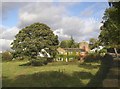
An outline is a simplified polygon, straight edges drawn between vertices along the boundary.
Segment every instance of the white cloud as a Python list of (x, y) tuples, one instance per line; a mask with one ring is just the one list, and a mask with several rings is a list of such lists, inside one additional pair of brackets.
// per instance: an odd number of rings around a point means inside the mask
[(21, 28), (26, 26), (27, 25), (31, 24), (35, 22), (40, 22), (48, 24), (49, 26), (54, 28), (57, 27), (57, 22), (58, 24), (61, 20), (63, 15), (64, 16), (65, 15), (67, 11), (66, 11), (65, 7), (61, 5), (62, 6), (57, 5), (59, 6), (56, 6), (52, 3), (32, 3), (22, 8), (21, 9), (19, 14), (20, 20), (20, 22), (18, 26)]
[(16, 0), (18, 1), (14, 0), (5, 0), (2, 2), (53, 2), (53, 0)]
[(16, 27), (12, 27), (12, 28), (6, 30), (2, 33), (0, 35), (0, 39), (11, 40), (13, 40), (15, 36), (19, 31), (20, 29)]
[(79, 41), (85, 40), (87, 41), (91, 38), (97, 38), (97, 37), (99, 34), (100, 29), (99, 31), (100, 24), (99, 21), (98, 21), (93, 18), (82, 19), (77, 17), (64, 17), (61, 23), (62, 23), (61, 28), (62, 28), (62, 32), (61, 30), (56, 30), (57, 34), (58, 35), (60, 40), (65, 39), (70, 39), (70, 35), (71, 37), (72, 35), (75, 40), (76, 41), (81, 42)]
[[(61, 3), (57, 4), (53, 3), (30, 3), (26, 5), (25, 5), (20, 8), (19, 16), (19, 20), (18, 27), (13, 27), (9, 29), (5, 30), (7, 31), (2, 32), (2, 30), (0, 30), (2, 36), (0, 36), (0, 42), (1, 40), (0, 47), (2, 46), (3, 48), (3, 50), (9, 49), (10, 47), (10, 43), (14, 38), (14, 37), (18, 32), (20, 29), (28, 25), (32, 24), (36, 22), (41, 22), (46, 24), (51, 27), (51, 28), (56, 35), (58, 35), (59, 39), (59, 40), (63, 40), (70, 39), (70, 38), (72, 35), (75, 40), (75, 41), (79, 42), (83, 40), (89, 41), (88, 40), (91, 38), (97, 38), (97, 37), (99, 34), (99, 29), (100, 25), (101, 25), (97, 19), (93, 18), (83, 18), (76, 16), (69, 16), (69, 13), (67, 9), (69, 6), (74, 4), (76, 3)], [(88, 10), (87, 8), (86, 11)]]
[[(24, 27), (35, 22), (41, 22), (46, 24), (52, 28), (54, 30), (52, 31), (58, 32), (58, 29), (62, 29), (62, 33), (56, 34), (59, 35), (59, 39), (61, 40), (63, 39), (67, 39), (71, 37), (69, 36), (73, 36), (74, 37), (76, 41), (87, 40), (91, 37), (94, 37), (96, 38), (98, 34), (96, 33), (99, 33), (99, 26), (100, 22), (93, 18), (82, 18), (75, 16), (70, 16), (68, 15), (67, 6), (68, 6), (71, 5), (73, 4), (69, 3), (68, 4), (68, 5), (67, 4), (67, 3), (61, 3), (57, 5), (56, 5), (53, 3), (34, 3), (30, 4), (25, 6), (26, 7), (21, 8), (19, 16), (20, 16), (20, 20), (19, 27), (23, 28)], [(95, 7), (97, 4), (93, 5), (92, 4), (91, 8)], [(85, 11), (88, 10), (87, 8)], [(74, 3), (73, 3), (74, 5), (76, 4)], [(92, 36), (91, 35), (92, 33)]]
[(0, 39), (0, 51), (10, 50), (10, 43), (11, 45), (12, 40)]
[(20, 29), (17, 28), (17, 27), (13, 27), (9, 29), (5, 28), (3, 32), (1, 33), (0, 34), (0, 51), (10, 50), (10, 45), (13, 40), (14, 39), (16, 34), (18, 33)]
[(60, 41), (63, 40), (71, 39), (70, 38), (70, 36), (66, 34), (63, 33), (63, 29), (56, 29), (54, 32), (55, 35), (58, 35)]

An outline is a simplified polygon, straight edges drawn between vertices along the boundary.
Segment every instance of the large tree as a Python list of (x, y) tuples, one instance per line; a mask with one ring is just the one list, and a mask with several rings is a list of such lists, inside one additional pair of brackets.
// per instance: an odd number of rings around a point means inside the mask
[(35, 58), (41, 50), (41, 49), (45, 48), (49, 48), (48, 50), (51, 55), (54, 56), (55, 56), (55, 52), (58, 44), (59, 42), (58, 43), (58, 38), (57, 36), (53, 34), (53, 32), (46, 24), (40, 23), (35, 23), (31, 25), (26, 27), (19, 31), (19, 33), (15, 36), (15, 40), (11, 43), (12, 47), (11, 47), (14, 51), (17, 57), (28, 56), (32, 58)]
[(106, 9), (106, 10), (104, 14), (102, 24), (103, 22), (103, 24), (100, 29), (101, 29), (101, 32), (99, 36), (99, 39), (102, 43), (103, 44), (109, 47), (111, 47), (115, 49), (116, 55), (117, 53), (116, 47), (117, 48), (119, 48), (120, 46), (120, 1), (118, 2), (109, 2), (110, 7)]

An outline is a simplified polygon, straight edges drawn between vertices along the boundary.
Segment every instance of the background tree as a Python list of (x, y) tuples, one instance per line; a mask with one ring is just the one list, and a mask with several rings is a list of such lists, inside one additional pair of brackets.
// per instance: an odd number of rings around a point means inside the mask
[(60, 46), (60, 47), (65, 48), (78, 48), (79, 44), (75, 42), (72, 36), (71, 36), (70, 40), (65, 40), (61, 41)]
[(90, 49), (94, 49), (94, 48), (99, 46), (100, 44), (99, 40), (98, 40), (94, 38), (90, 38), (89, 42), (90, 48)]
[(52, 30), (45, 24), (41, 23), (35, 23), (31, 25), (26, 27), (19, 31), (19, 33), (15, 36), (15, 40), (14, 40), (12, 44), (11, 42), (12, 47), (11, 47), (14, 51), (14, 52), (16, 55), (16, 57), (30, 56), (28, 57), (32, 58), (36, 58), (36, 57), (41, 50), (41, 49), (45, 48), (49, 48), (49, 50), (48, 50), (51, 55), (54, 56), (55, 54), (56, 49), (59, 42), (58, 41), (58, 37), (54, 35)]
[(2, 61), (11, 61), (13, 57), (12, 53), (8, 51), (4, 51), (6, 52), (1, 53), (2, 57)]
[(60, 42), (60, 47), (64, 48), (68, 48), (68, 46), (69, 40), (64, 40)]
[(106, 10), (104, 14), (102, 24), (103, 22), (103, 26), (101, 26), (101, 29), (100, 27), (101, 30), (101, 34), (100, 32), (99, 38), (100, 42), (108, 47), (113, 48), (114, 48), (116, 54), (117, 54), (117, 50), (116, 49), (120, 48), (120, 1), (118, 2), (109, 2), (110, 7), (106, 9)]

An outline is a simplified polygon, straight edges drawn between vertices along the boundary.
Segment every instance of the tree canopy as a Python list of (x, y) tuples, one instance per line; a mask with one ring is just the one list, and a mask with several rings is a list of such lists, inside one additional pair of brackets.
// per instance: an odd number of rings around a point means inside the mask
[(90, 38), (89, 43), (91, 49), (95, 49), (94, 48), (99, 46), (100, 44), (99, 40), (94, 38)]
[(55, 55), (55, 51), (57, 46), (59, 42), (58, 40), (58, 36), (53, 34), (53, 32), (46, 24), (40, 23), (35, 23), (31, 25), (26, 27), (19, 31), (19, 33), (15, 36), (15, 40), (11, 43), (12, 47), (11, 47), (14, 51), (14, 52), (16, 55), (16, 57), (27, 56), (31, 57), (32, 58), (36, 57), (41, 50), (41, 49), (46, 48), (50, 49), (48, 50), (51, 55), (53, 56)]
[(118, 2), (109, 2), (110, 7), (106, 9), (105, 13), (104, 14), (102, 24), (103, 22), (103, 24), (100, 29), (101, 31), (100, 36), (99, 34), (99, 38), (100, 42), (107, 46), (115, 48), (119, 48), (120, 46), (120, 1)]
[(79, 44), (75, 42), (72, 36), (71, 37), (69, 40), (65, 40), (61, 41), (60, 46), (60, 47), (65, 48), (76, 48), (80, 45)]

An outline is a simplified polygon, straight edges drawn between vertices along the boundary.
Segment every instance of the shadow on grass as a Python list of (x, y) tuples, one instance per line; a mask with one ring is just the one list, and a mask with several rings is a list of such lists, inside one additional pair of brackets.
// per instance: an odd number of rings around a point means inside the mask
[[(112, 56), (108, 55), (106, 55), (102, 60), (101, 65), (99, 69), (99, 70), (95, 76), (94, 76), (89, 72), (77, 72), (77, 71), (75, 72), (71, 75), (65, 74), (63, 70), (62, 72), (60, 71), (49, 71), (36, 73), (28, 75), (20, 75), (13, 79), (8, 79), (7, 77), (3, 76), (3, 81), (2, 79), (3, 85), (3, 87), (86, 87), (84, 86), (89, 87), (101, 87), (102, 85), (102, 81), (105, 79), (108, 72), (112, 64), (113, 59)], [(91, 79), (89, 83), (88, 82), (87, 86), (84, 84), (83, 84), (81, 80), (83, 79)], [(91, 65), (90, 63), (90, 65), (86, 65), (86, 69), (87, 67), (88, 69), (95, 68), (94, 64), (91, 68), (88, 67), (92, 66)], [(85, 67), (85, 65), (82, 66), (84, 66)]]
[[(92, 69), (95, 68), (93, 69), (98, 68), (101, 66), (99, 65), (95, 65), (84, 63), (82, 64), (77, 65), (80, 67), (82, 67), (86, 69)], [(92, 61), (92, 63), (93, 63), (93, 62)]]
[(94, 76), (89, 72), (75, 72), (74, 71), (73, 76), (76, 76), (80, 79), (90, 79)]
[(85, 79), (89, 78), (93, 75), (92, 74), (85, 72), (78, 73), (78, 72), (73, 73), (73, 75), (68, 75), (63, 72), (54, 71), (50, 71), (48, 72), (42, 72), (36, 73), (29, 75), (20, 75), (16, 77), (17, 78), (11, 80), (6, 77), (3, 77), (3, 87), (82, 87), (85, 85), (81, 82), (80, 78), (83, 79), (81, 78)]
[(101, 61), (101, 65), (97, 73), (96, 74), (90, 81), (87, 85), (87, 87), (103, 87), (102, 83), (103, 81), (106, 77), (109, 71), (109, 70), (112, 66), (113, 61), (113, 57), (110, 55), (106, 54), (102, 59)]

